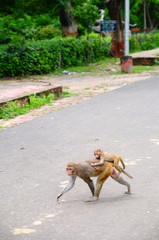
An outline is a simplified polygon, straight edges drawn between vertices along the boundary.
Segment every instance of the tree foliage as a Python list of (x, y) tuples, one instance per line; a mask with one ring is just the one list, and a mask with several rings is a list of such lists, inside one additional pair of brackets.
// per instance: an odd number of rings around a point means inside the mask
[(101, 16), (98, 14), (98, 10), (97, 6), (93, 5), (89, 2), (88, 2), (77, 6), (73, 11), (72, 9), (72, 14), (77, 22), (81, 24), (84, 28), (86, 28), (88, 33), (91, 32), (91, 29), (95, 22), (95, 20), (99, 18)]
[[(53, 17), (57, 17), (58, 18), (61, 6), (65, 7), (68, 2), (68, 0), (17, 0), (4, 0), (6, 1), (1, 1), (0, 8), (0, 15), (14, 14), (14, 16), (19, 17), (17, 18), (22, 17), (26, 14), (33, 16), (41, 14), (48, 13)], [(159, 0), (131, 0), (130, 3), (130, 20), (131, 24), (137, 24), (137, 27), (143, 28), (144, 25), (143, 6), (144, 1), (146, 4), (146, 11), (147, 27), (149, 27), (153, 26), (153, 28), (159, 28)], [(71, 4), (73, 8), (77, 12), (79, 8), (84, 3), (91, 5), (93, 5), (101, 9), (101, 8), (106, 10), (106, 1), (104, 0), (89, 0), (91, 1), (83, 0), (71, 0)], [(124, 8), (124, 0), (122, 0), (123, 10)], [(123, 18), (124, 16), (124, 9), (123, 12)], [(111, 0), (109, 1), (113, 1), (115, 0)]]
[(131, 24), (137, 24), (137, 27), (143, 28), (144, 26), (144, 14), (143, 7), (144, 1), (145, 1), (146, 5), (146, 14), (147, 26), (148, 28), (152, 27), (155, 28), (159, 28), (159, 0), (136, 0), (131, 0), (130, 3), (130, 20)]

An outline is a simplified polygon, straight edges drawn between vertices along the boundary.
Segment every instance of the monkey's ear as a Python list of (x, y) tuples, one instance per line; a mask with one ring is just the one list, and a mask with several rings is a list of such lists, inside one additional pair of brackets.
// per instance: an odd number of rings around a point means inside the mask
[(75, 163), (75, 169), (77, 169), (79, 165), (79, 163)]
[(96, 153), (98, 150), (99, 149), (95, 149), (94, 152), (95, 155)]

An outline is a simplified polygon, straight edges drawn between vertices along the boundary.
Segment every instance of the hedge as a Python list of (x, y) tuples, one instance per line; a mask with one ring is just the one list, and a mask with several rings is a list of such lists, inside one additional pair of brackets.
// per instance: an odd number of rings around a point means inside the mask
[[(33, 42), (27, 41), (20, 44), (13, 44), (0, 48), (0, 77), (13, 76), (21, 76), (35, 74), (44, 74), (49, 73), (59, 68), (66, 68), (70, 66), (74, 66), (81, 65), (87, 63), (88, 42), (86, 37), (76, 38), (70, 37), (65, 38), (56, 38), (49, 40), (44, 40)], [(110, 37), (104, 38), (104, 39), (98, 36), (92, 35), (94, 36), (90, 36), (89, 47), (89, 62), (91, 63), (108, 56), (110, 51), (111, 39)]]

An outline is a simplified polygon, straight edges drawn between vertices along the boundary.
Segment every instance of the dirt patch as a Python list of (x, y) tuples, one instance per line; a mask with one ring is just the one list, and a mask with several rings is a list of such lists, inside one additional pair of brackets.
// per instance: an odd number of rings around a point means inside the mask
[(63, 91), (67, 91), (73, 94), (69, 97), (55, 100), (52, 106), (45, 105), (38, 109), (33, 110), (26, 114), (18, 116), (13, 119), (5, 120), (0, 120), (0, 124), (3, 128), (17, 125), (43, 115), (66, 107), (72, 105), (76, 104), (82, 101), (86, 100), (103, 93), (109, 91), (113, 90), (120, 87), (126, 87), (126, 85), (131, 84), (138, 81), (144, 80), (149, 78), (155, 74), (159, 74), (159, 67), (156, 71), (148, 71), (141, 74), (132, 73), (126, 74), (112, 75), (113, 69), (109, 72), (101, 69), (101, 73), (97, 73), (93, 76), (90, 75), (93, 73), (80, 73), (73, 75), (51, 76), (52, 75), (42, 76), (31, 77), (28, 79), (23, 79), (19, 81), (36, 81), (44, 83), (51, 85), (52, 84), (62, 85)]

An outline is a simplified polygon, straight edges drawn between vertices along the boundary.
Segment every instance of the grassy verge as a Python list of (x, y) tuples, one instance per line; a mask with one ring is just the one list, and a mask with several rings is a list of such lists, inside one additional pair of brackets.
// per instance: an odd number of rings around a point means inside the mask
[[(47, 97), (42, 95), (37, 97), (36, 95), (32, 96), (30, 96), (30, 101), (24, 105), (23, 106), (17, 101), (10, 102), (0, 107), (0, 119), (6, 119), (13, 118), (19, 115), (21, 115), (27, 113), (31, 110), (34, 109), (39, 108), (43, 105), (48, 104), (53, 104), (54, 98), (55, 100), (55, 95), (50, 93)], [(67, 68), (68, 73), (69, 72), (73, 72), (80, 73), (82, 76), (87, 75), (106, 74), (105, 72), (110, 75), (111, 74), (117, 74), (115, 75), (123, 74), (127, 74), (121, 72), (121, 66), (119, 65), (120, 59), (108, 58), (105, 59), (96, 63), (85, 66), (73, 67)], [(153, 71), (157, 69), (159, 65), (157, 64), (153, 66), (133, 66), (133, 73), (137, 73), (141, 74), (146, 71)], [(70, 93), (67, 91), (68, 87), (63, 87), (65, 90), (61, 96), (59, 97), (69, 97), (73, 95), (76, 96), (80, 94), (78, 93)], [(54, 73), (55, 74), (62, 74), (63, 70), (59, 70)], [(88, 91), (89, 87), (84, 89), (84, 90)], [(100, 86), (99, 88), (104, 88), (104, 86)], [(0, 126), (0, 129), (4, 128)]]
[(13, 118), (19, 115), (21, 115), (27, 113), (31, 110), (34, 109), (41, 107), (43, 105), (48, 104), (52, 104), (55, 98), (55, 96), (54, 94), (50, 94), (47, 96), (43, 95), (39, 96), (36, 96), (36, 94), (34, 95), (29, 97), (29, 102), (28, 102), (25, 104), (20, 104), (18, 100), (9, 102), (4, 105), (0, 107), (0, 119), (6, 119)]
[(55, 71), (50, 75), (63, 75), (63, 71), (67, 71), (69, 73), (67, 74), (82, 73), (84, 74), (89, 73), (94, 73), (94, 74), (102, 72), (104, 70), (109, 70), (118, 63), (120, 62), (120, 59), (110, 58), (105, 58), (102, 60), (98, 61), (98, 62), (87, 65), (79, 66), (69, 67), (65, 69), (60, 69)]
[[(105, 73), (113, 75), (116, 74), (127, 74), (123, 72), (121, 72), (120, 60), (118, 57), (117, 59), (113, 58), (106, 58), (98, 62), (92, 64), (81, 66), (70, 67), (66, 69), (63, 69), (57, 70), (50, 75), (61, 75), (65, 74), (63, 72), (64, 70), (68, 72), (68, 74), (71, 74), (80, 73), (83, 77), (88, 75), (92, 76), (92, 75), (94, 76), (98, 74), (105, 74)], [(156, 63), (156, 64), (152, 66), (133, 66), (133, 73), (139, 73), (139, 74), (146, 71), (151, 71), (156, 70), (156, 69), (159, 65), (157, 60)]]
[[(9, 102), (4, 105), (0, 107), (0, 119), (5, 119), (14, 118), (19, 115), (22, 115), (29, 112), (30, 110), (39, 108), (45, 104), (52, 105), (55, 98), (56, 98), (54, 94), (50, 94), (46, 96), (44, 95), (36, 96), (36, 94), (34, 95), (29, 97), (29, 102), (28, 102), (25, 104), (20, 104), (18, 100)], [(59, 96), (62, 97), (69, 97), (73, 95), (77, 96), (78, 94), (69, 93), (68, 91), (63, 91), (63, 93)], [(2, 129), (1, 125), (0, 128), (1, 129)]]

